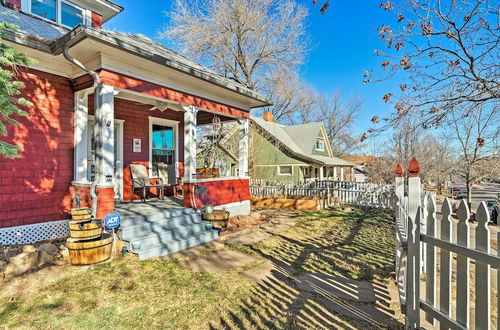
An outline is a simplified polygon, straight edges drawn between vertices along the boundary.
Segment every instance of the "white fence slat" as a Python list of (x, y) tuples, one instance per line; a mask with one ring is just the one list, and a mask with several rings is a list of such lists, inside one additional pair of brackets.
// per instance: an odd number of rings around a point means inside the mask
[[(500, 293), (498, 287), (500, 284), (500, 269), (497, 268), (497, 329), (500, 330)], [(498, 245), (498, 244), (500, 241), (500, 231), (498, 231), (497, 234), (497, 255), (500, 256), (500, 248)], [(498, 219), (497, 217), (497, 226), (498, 224), (498, 220), (500, 220), (500, 214)]]
[[(469, 320), (470, 278), (469, 259), (461, 254), (457, 254), (457, 271), (456, 275), (457, 279), (456, 296), (456, 314), (457, 322), (467, 327), (469, 326)], [(468, 221), (470, 217), (470, 211), (464, 198), (460, 203), (457, 214), (458, 214), (459, 221), (457, 227), (457, 244), (469, 248), (470, 242), (470, 227)]]
[(408, 179), (408, 229), (407, 233), (408, 247), (407, 272), (408, 276), (406, 298), (407, 296), (407, 319), (406, 326), (413, 329), (414, 328), (418, 329), (420, 326), (420, 287), (419, 283), (420, 279), (420, 233), (421, 211), (421, 182), (419, 176), (410, 176)]
[[(491, 325), (491, 315), (490, 292), (491, 288), (490, 269), (489, 264), (480, 261), (476, 261), (475, 278), (475, 328), (479, 330), (490, 329)], [(484, 201), (480, 203), (476, 212), (476, 219), (478, 223), (476, 230), (476, 250), (482, 251), (488, 253), (490, 252), (490, 231), (488, 227), (489, 217), (489, 213), (485, 202)]]
[[(425, 260), (426, 266), (426, 294), (425, 299), (428, 304), (432, 306), (437, 306), (437, 301), (435, 293), (436, 285), (436, 259), (436, 249), (433, 245), (426, 244), (426, 256)], [(434, 237), (437, 233), (436, 210), (436, 204), (434, 196), (431, 194), (426, 195), (427, 203), (427, 211), (426, 226), (427, 234)], [(426, 314), (426, 321), (434, 325), (434, 318), (430, 314)]]
[[(450, 316), (451, 280), (451, 253), (445, 249), (441, 249), (440, 266), (440, 311), (445, 315)], [(441, 239), (446, 241), (451, 242), (452, 232), (451, 214), (452, 210), (450, 201), (446, 198), (443, 203), (442, 207), (441, 234)], [(440, 328), (443, 329), (447, 329), (448, 328), (441, 323)]]

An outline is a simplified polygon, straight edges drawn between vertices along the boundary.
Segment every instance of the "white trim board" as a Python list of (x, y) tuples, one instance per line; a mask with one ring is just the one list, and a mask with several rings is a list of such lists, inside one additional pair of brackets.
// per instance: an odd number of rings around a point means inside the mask
[(250, 200), (246, 200), (244, 201), (236, 202), (232, 203), (215, 206), (214, 207), (215, 210), (225, 210), (229, 212), (231, 216), (240, 215), (246, 215), (250, 214), (251, 209)]

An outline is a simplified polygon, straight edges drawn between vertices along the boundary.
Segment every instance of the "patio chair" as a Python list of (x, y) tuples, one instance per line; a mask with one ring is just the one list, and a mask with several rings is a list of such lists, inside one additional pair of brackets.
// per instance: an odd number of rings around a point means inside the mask
[[(157, 188), (159, 192), (159, 198), (164, 199), (164, 193), (163, 195), (164, 185), (162, 179), (158, 177), (150, 177), (148, 174), (148, 170), (146, 166), (141, 164), (130, 164), (130, 170), (132, 182), (132, 192), (131, 201), (132, 203), (135, 190), (140, 189), (142, 190), (142, 201), (146, 202), (147, 197), (146, 192), (152, 188)], [(157, 184), (151, 184), (151, 179), (159, 180)]]
[[(175, 176), (169, 175), (169, 171), (168, 167), (165, 163), (159, 162), (158, 164), (157, 162), (158, 175), (159, 177), (162, 181), (164, 185), (163, 189), (168, 187), (172, 188), (174, 196), (176, 196), (178, 190), (181, 185), (178, 181), (177, 183)], [(163, 193), (165, 197), (165, 193), (163, 192)]]

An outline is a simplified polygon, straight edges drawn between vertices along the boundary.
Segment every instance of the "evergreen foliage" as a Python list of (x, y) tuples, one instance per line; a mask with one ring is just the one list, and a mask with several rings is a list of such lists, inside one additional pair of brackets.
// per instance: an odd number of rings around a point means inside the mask
[[(33, 104), (22, 97), (20, 97), (21, 89), (24, 85), (24, 83), (16, 79), (19, 66), (27, 66), (34, 63), (35, 61), (11, 46), (5, 43), (0, 40), (0, 136), (6, 137), (8, 134), (7, 129), (7, 125), (18, 125), (19, 123), (16, 119), (16, 117), (29, 115), (26, 111), (21, 108), (26, 107), (31, 107)], [(12, 158), (16, 158), (20, 157), (19, 151), (22, 151), (20, 147), (0, 140), (0, 157)], [(4, 36), (7, 29), (16, 30), (17, 26), (4, 22), (0, 22), (0, 37)]]

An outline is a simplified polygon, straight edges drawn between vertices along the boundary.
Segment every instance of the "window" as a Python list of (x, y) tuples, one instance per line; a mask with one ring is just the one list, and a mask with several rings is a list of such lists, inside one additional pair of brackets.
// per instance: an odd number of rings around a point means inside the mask
[(36, 15), (52, 21), (57, 22), (57, 4), (56, 0), (32, 0), (31, 3), (31, 12)]
[(158, 163), (162, 163), (166, 165), (174, 165), (175, 159), (174, 131), (173, 127), (166, 126), (154, 124), (152, 126), (152, 160), (153, 172), (156, 172), (155, 169), (158, 165)]
[(293, 173), (293, 166), (279, 166), (278, 169), (278, 174), (281, 175), (292, 175)]
[(68, 2), (60, 0), (31, 0), (31, 13), (35, 15), (39, 16), (43, 18), (71, 28), (76, 26), (85, 22), (84, 17), (84, 10)]
[(74, 27), (84, 22), (83, 17), (83, 10), (76, 7), (65, 2), (61, 2), (61, 24), (71, 27)]
[(320, 138), (317, 138), (316, 141), (315, 145), (315, 149), (318, 151), (324, 151), (324, 140)]

